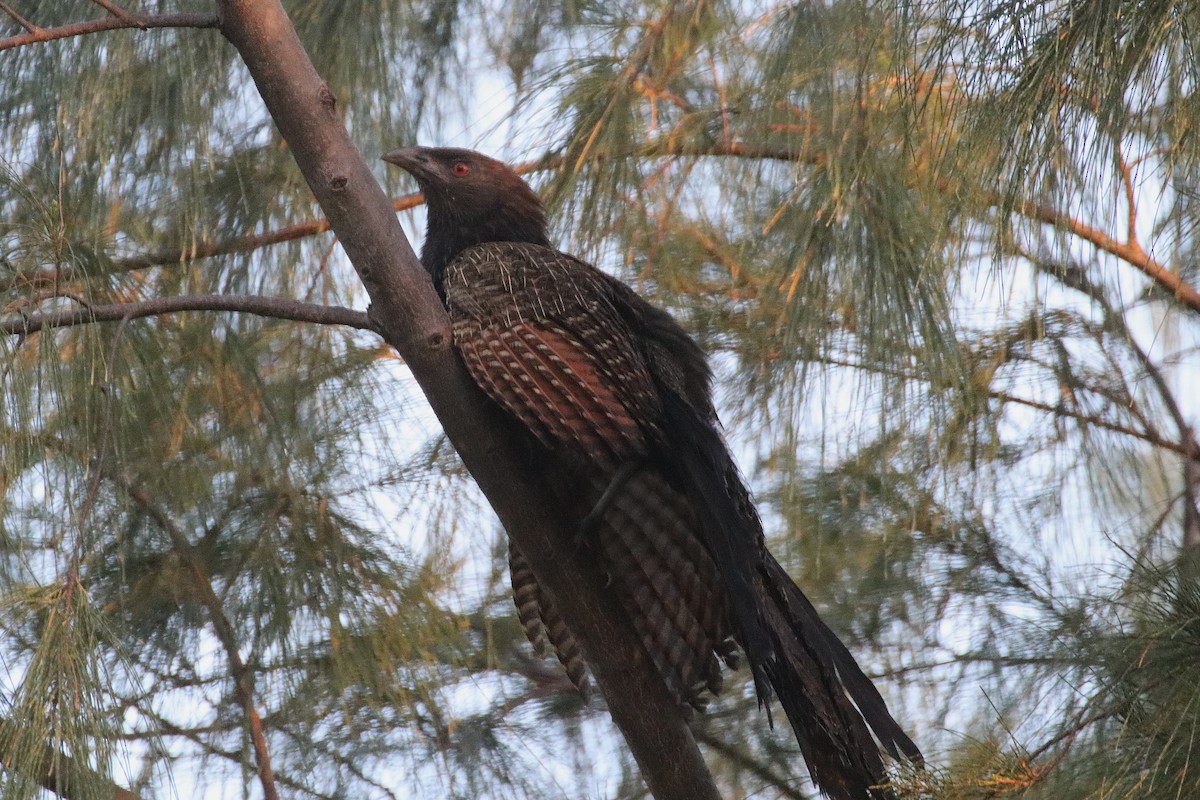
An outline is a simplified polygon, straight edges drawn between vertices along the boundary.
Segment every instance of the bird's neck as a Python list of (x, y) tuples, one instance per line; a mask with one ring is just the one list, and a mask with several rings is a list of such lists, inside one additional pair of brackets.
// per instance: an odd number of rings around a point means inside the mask
[(525, 210), (501, 208), (479, 217), (471, 218), (449, 213), (439, 213), (438, 209), (430, 208), (427, 231), (420, 258), (440, 294), (445, 270), (465, 249), (490, 242), (522, 242), (550, 247), (544, 214), (539, 207), (535, 213)]

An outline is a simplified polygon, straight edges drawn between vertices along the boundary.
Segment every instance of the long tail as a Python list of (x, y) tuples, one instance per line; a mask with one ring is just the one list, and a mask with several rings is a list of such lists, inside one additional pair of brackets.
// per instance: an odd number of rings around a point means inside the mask
[(773, 653), (762, 666), (788, 718), (815, 783), (833, 800), (882, 800), (893, 797), (890, 791), (876, 787), (888, 780), (876, 736), (884, 749), (894, 757), (921, 763), (922, 754), (890, 714), (881, 695), (839, 639), (818, 616), (816, 610), (769, 552), (763, 561), (763, 581), (758, 587), (760, 615), (774, 641)]
[(796, 736), (815, 783), (833, 800), (888, 800), (894, 795), (886, 789), (874, 789), (887, 780), (880, 747), (895, 757), (921, 763), (921, 753), (889, 713), (880, 694), (836, 635), (822, 622), (814, 607), (764, 546), (761, 523), (727, 448), (714, 424), (674, 392), (663, 393), (665, 416), (676, 430), (672, 449), (660, 458), (663, 471), (696, 505), (700, 534), (721, 575), (734, 631), (750, 665), (760, 701), (768, 704), (772, 691), (778, 696)]

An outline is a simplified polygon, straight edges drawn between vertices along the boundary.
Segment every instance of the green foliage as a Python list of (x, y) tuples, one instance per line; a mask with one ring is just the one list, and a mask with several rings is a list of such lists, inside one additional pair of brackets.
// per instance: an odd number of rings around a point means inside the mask
[[(1187, 504), (1196, 504), (1196, 324), (1197, 118), (1196, 3), (743, 4), (719, 2), (289, 2), (285, 5), (359, 146), (369, 157), (402, 142), (472, 143), (530, 163), (565, 247), (595, 259), (677, 313), (713, 354), (727, 430), (756, 489), (774, 550), (868, 667), (935, 767), (896, 775), (904, 797), (1130, 798), (1194, 796), (1200, 645)], [(65, 796), (129, 786), (145, 798), (205, 788), (221, 796), (256, 792), (254, 735), (238, 687), (239, 659), (285, 796), (640, 797), (636, 771), (597, 704), (581, 704), (556, 666), (531, 654), (513, 617), (495, 525), (402, 368), (372, 335), (239, 314), (191, 312), (0, 338), (0, 753), (4, 796), (36, 796), (48, 779)], [(298, 227), (320, 214), (230, 45), (213, 29), (149, 29), (96, 33), (0, 52), (0, 321), (178, 295), (257, 294), (347, 307), (364, 303), (357, 280), (326, 233)], [(809, 797), (793, 741), (763, 724), (745, 675), (735, 673), (696, 729), (728, 796)], [(8, 2), (42, 29), (105, 16), (98, 2)], [(209, 1), (136, 3), (142, 14), (212, 10)], [(24, 30), (6, 14), (2, 36)]]

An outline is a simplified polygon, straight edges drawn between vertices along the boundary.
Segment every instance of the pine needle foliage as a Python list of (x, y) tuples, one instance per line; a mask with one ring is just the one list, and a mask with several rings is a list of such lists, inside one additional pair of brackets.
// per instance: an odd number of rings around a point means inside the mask
[[(1197, 795), (1198, 607), (1193, 561), (1200, 546), (1200, 450), (1195, 409), (1200, 277), (1197, 259), (1197, 4), (1154, 2), (733, 3), (716, 0), (632, 2), (287, 0), (285, 8), (364, 154), (416, 142), (478, 146), (522, 164), (547, 199), (560, 241), (673, 310), (713, 354), (727, 431), (756, 490), (773, 547), (879, 682), (934, 768), (896, 774), (902, 797), (1175, 798)], [(12, 797), (217, 794), (258, 796), (254, 706), (282, 795), (292, 797), (640, 797), (644, 791), (601, 707), (580, 702), (557, 667), (525, 646), (506, 593), (503, 538), (400, 365), (370, 332), (209, 310), (19, 333), (16, 321), (179, 296), (256, 295), (322, 305), (361, 306), (363, 294), (233, 49), (214, 29), (154, 28), (99, 32), (0, 51), (0, 323), (0, 449), (0, 792)], [(765, 726), (744, 675), (736, 674), (695, 728), (727, 796), (812, 797), (792, 740)], [(96, 0), (8, 0), (0, 37), (106, 17)], [(214, 11), (208, 0), (128, 3), (145, 15)], [(379, 172), (397, 195), (412, 186)]]

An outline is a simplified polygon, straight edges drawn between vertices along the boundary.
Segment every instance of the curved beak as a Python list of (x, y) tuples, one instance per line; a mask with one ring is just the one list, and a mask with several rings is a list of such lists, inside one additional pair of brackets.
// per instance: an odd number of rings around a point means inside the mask
[(409, 173), (420, 182), (433, 178), (437, 171), (437, 163), (422, 147), (404, 147), (387, 152), (381, 156), (382, 160), (400, 167)]

